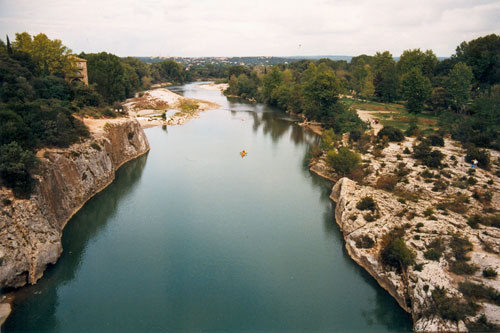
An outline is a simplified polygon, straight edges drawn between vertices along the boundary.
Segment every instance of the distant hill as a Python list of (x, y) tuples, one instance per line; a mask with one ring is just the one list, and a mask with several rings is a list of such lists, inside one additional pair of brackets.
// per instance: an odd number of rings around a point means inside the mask
[[(174, 60), (186, 66), (195, 65), (205, 65), (209, 64), (216, 65), (249, 65), (253, 66), (260, 65), (273, 65), (293, 62), (303, 60), (317, 60), (325, 58), (335, 61), (343, 60), (349, 62), (350, 62), (353, 56), (338, 55), (322, 55), (318, 56), (297, 56), (275, 57), (271, 56), (227, 57), (135, 57), (146, 63), (154, 63), (166, 60)], [(437, 57), (441, 61), (448, 58), (446, 57)], [(394, 57), (397, 62), (400, 57)]]

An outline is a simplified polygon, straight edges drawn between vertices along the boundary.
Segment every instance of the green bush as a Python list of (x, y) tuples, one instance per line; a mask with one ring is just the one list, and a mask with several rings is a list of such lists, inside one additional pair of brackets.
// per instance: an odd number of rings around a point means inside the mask
[(488, 267), (484, 269), (483, 268), (482, 276), (486, 278), (496, 278), (498, 276), (498, 272), (493, 268), (492, 267)]
[(432, 168), (437, 168), (441, 166), (441, 162), (444, 156), (439, 150), (432, 150), (430, 146), (430, 142), (428, 140), (424, 140), (418, 145), (414, 149), (414, 157), (422, 161), (422, 164)]
[(469, 146), (466, 151), (466, 153), (465, 160), (470, 163), (472, 163), (475, 158), (478, 162), (478, 166), (484, 169), (489, 169), (490, 165), (490, 154), (487, 150), (483, 149), (479, 149), (473, 146)]
[(339, 151), (332, 150), (328, 151), (327, 156), (327, 160), (330, 165), (335, 171), (344, 176), (349, 174), (353, 172), (357, 168), (361, 165), (361, 159), (360, 155), (344, 147), (342, 147), (337, 150)]
[(474, 322), (470, 323), (467, 324), (467, 328), (469, 329), (469, 332), (499, 332), (500, 330), (500, 326), (494, 324), (489, 322), (488, 321), (485, 315), (486, 314), (481, 314), (479, 318)]
[(496, 289), (481, 284), (477, 284), (469, 281), (464, 281), (466, 282), (459, 283), (458, 289), (466, 298), (471, 299), (477, 301), (484, 301), (493, 303), (500, 306), (500, 293)]
[(25, 198), (30, 196), (35, 183), (35, 181), (31, 174), (35, 171), (39, 162), (36, 156), (32, 151), (24, 149), (15, 142), (0, 146), (0, 182), (11, 189), (16, 197)]
[(438, 315), (446, 320), (451, 320), (457, 322), (466, 318), (466, 316), (470, 316), (475, 315), (479, 307), (475, 303), (471, 302), (464, 302), (460, 297), (456, 296), (451, 297), (447, 295), (447, 290), (441, 287), (436, 287), (432, 292), (432, 299), (433, 301), (430, 308), (426, 311), (425, 315), (427, 316)]
[(461, 275), (472, 275), (480, 269), (475, 265), (462, 261), (457, 261), (450, 264), (450, 271), (456, 274)]
[(383, 247), (380, 254), (381, 262), (385, 265), (395, 268), (399, 272), (414, 264), (416, 255), (413, 251), (409, 249), (404, 241), (401, 237), (397, 237), (390, 240), (385, 247)]
[(380, 138), (387, 137), (390, 141), (394, 141), (398, 142), (404, 140), (404, 135), (400, 129), (390, 126), (384, 126), (378, 133), (378, 137)]
[(424, 257), (429, 260), (438, 261), (439, 261), (440, 257), (441, 257), (441, 253), (435, 249), (430, 249), (424, 252)]
[(438, 135), (439, 134), (433, 134), (427, 137), (427, 138), (432, 146), (438, 146), (443, 147), (444, 145), (444, 141), (443, 137)]
[(466, 238), (462, 237), (459, 235), (453, 235), (449, 245), (451, 248), (454, 256), (457, 261), (468, 261), (470, 258), (466, 256), (467, 253), (472, 250), (472, 243)]
[(377, 209), (377, 207), (376, 203), (372, 197), (367, 197), (369, 196), (365, 197), (364, 197), (357, 203), (356, 208), (363, 211), (364, 210), (369, 210), (373, 212)]

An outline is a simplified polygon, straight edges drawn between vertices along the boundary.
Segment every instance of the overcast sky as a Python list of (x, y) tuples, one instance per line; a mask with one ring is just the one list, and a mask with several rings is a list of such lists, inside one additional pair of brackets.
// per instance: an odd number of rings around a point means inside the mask
[(16, 32), (45, 33), (51, 38), (58, 38), (76, 53), (106, 51), (122, 56), (248, 56), (265, 55), (279, 56), (302, 55), (348, 55), (373, 54), (377, 51), (389, 50), (394, 56), (399, 56), (403, 50), (412, 48), (431, 49), (439, 56), (448, 56), (453, 54), (458, 43), (493, 33), (500, 34), (500, 0), (420, 0), (416, 1), (396, 0), (255, 0), (251, 1), (225, 0), (0, 0), (0, 37), (4, 40), (7, 33), (12, 40)]

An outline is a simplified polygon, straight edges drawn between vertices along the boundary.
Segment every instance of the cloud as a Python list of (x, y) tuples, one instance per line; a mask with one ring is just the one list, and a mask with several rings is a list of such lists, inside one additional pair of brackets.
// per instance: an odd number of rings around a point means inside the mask
[(423, 0), (406, 1), (384, 0), (312, 0), (308, 1), (286, 0), (257, 0), (251, 1), (223, 0), (90, 0), (83, 2), (59, 0), (18, 0), (14, 1), (0, 0), (0, 35), (9, 34), (12, 39), (15, 32), (27, 31), (33, 34), (44, 32), (52, 38), (58, 38), (75, 51), (95, 52), (102, 51), (112, 52), (121, 56), (130, 55), (228, 56), (233, 55), (305, 55), (334, 54), (357, 55), (363, 53), (372, 54), (377, 51), (388, 50), (397, 55), (410, 48), (433, 49), (439, 56), (450, 56), (460, 42), (491, 33), (500, 33), (500, 1), (486, 0)]

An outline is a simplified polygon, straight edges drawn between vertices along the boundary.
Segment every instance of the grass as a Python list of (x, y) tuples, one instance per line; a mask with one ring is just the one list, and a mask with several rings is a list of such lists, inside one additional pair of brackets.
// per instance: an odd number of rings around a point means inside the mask
[[(410, 126), (410, 120), (414, 117), (412, 114), (408, 113), (404, 105), (397, 103), (384, 103), (362, 100), (353, 98), (353, 99), (343, 97), (341, 100), (344, 104), (355, 109), (371, 111), (390, 111), (390, 113), (381, 113), (377, 116), (383, 126), (392, 126), (404, 131), (406, 131)], [(417, 121), (418, 126), (421, 131), (425, 132), (433, 130), (438, 126), (438, 118), (431, 112), (425, 111), (422, 113), (418, 114)]]

